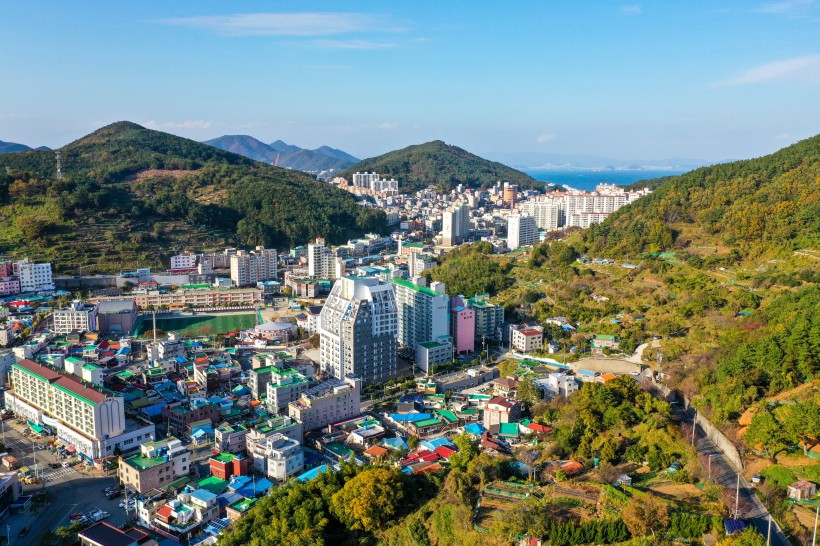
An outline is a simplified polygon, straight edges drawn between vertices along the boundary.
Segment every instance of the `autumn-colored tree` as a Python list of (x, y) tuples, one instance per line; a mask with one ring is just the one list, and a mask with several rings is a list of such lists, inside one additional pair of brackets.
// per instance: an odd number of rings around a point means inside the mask
[(506, 360), (498, 365), (499, 374), (501, 377), (514, 376), (519, 367), (519, 363), (515, 360)]
[(398, 515), (404, 497), (404, 493), (401, 474), (397, 470), (379, 467), (362, 472), (346, 483), (340, 491), (333, 495), (331, 502), (331, 511), (349, 530), (371, 532), (382, 528)]
[(636, 537), (644, 536), (650, 532), (656, 533), (656, 532), (666, 528), (670, 521), (668, 507), (664, 502), (651, 495), (646, 495), (638, 497), (634, 497), (626, 504), (621, 513), (621, 517), (632, 535)]
[(470, 436), (466, 433), (462, 433), (454, 438), (454, 442), (459, 451), (450, 457), (450, 462), (451, 468), (455, 469), (466, 470), (470, 462), (479, 454), (479, 450), (473, 442)]
[(766, 405), (762, 405), (752, 419), (748, 427), (744, 438), (747, 444), (751, 447), (762, 445), (770, 461), (775, 462), (777, 454), (787, 448), (790, 443), (788, 438), (788, 434), (782, 425)]

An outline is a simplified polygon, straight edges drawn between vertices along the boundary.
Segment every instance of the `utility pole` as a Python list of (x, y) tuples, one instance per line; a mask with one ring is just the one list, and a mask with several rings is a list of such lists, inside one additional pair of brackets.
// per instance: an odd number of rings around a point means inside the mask
[(771, 546), (771, 536), (772, 520), (771, 515), (769, 512), (768, 521), (767, 544), (767, 546)]
[(697, 411), (696, 409), (695, 412), (693, 419), (693, 425), (692, 436), (691, 445), (694, 446), (696, 429)]
[(815, 519), (814, 526), (812, 542), (812, 546), (816, 546), (817, 531), (818, 523), (818, 514), (820, 514), (820, 507), (819, 505), (816, 509)]
[(717, 456), (714, 454), (712, 454), (708, 456), (708, 470), (709, 480), (712, 481), (711, 465), (711, 461), (712, 457)]

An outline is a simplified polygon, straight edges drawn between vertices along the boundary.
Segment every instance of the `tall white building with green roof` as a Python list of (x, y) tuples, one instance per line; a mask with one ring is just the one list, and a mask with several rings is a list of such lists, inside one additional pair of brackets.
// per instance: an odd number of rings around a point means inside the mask
[[(398, 341), (400, 345), (413, 349), (416, 354), (416, 363), (426, 372), (429, 365), (447, 362), (453, 357), (450, 350), (441, 348), (442, 343), (449, 345), (449, 299), (445, 291), (445, 284), (435, 281), (428, 287), (423, 277), (417, 277), (412, 280), (395, 278), (391, 281), (395, 287), (398, 318)], [(434, 343), (439, 350), (429, 354), (429, 348), (423, 344)]]

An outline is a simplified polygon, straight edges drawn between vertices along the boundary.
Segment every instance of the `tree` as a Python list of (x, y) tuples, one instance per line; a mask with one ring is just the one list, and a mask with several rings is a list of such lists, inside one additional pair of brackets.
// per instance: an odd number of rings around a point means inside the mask
[(820, 404), (813, 401), (799, 402), (787, 408), (786, 415), (783, 424), (786, 432), (790, 439), (796, 443), (800, 443), (804, 451), (804, 456), (816, 445), (820, 442)]
[(450, 457), (450, 464), (452, 469), (466, 470), (470, 462), (479, 454), (479, 450), (467, 433), (462, 433), (455, 437), (453, 441), (459, 451)]
[(666, 528), (670, 520), (668, 510), (668, 506), (663, 502), (650, 494), (638, 497), (634, 497), (626, 504), (621, 513), (621, 517), (632, 535), (636, 537), (644, 536), (651, 531), (654, 533)]
[(379, 467), (361, 472), (345, 484), (343, 488), (331, 497), (331, 512), (349, 529), (355, 531), (373, 532), (384, 527), (399, 515), (399, 509), (403, 506), (404, 494), (401, 475), (397, 470)]
[(527, 377), (520, 381), (517, 390), (517, 399), (523, 402), (530, 407), (541, 401), (541, 394), (537, 387), (534, 384), (531, 378)]
[(755, 528), (750, 526), (743, 531), (732, 535), (717, 543), (717, 546), (766, 546), (767, 542), (764, 536), (758, 533)]
[(418, 448), (420, 441), (419, 437), (414, 435), (410, 435), (408, 439), (408, 446), (411, 451), (415, 451)]
[(514, 376), (519, 368), (519, 363), (515, 360), (507, 360), (498, 364), (499, 374), (501, 377)]
[(748, 445), (753, 447), (758, 445), (762, 445), (770, 461), (774, 463), (778, 454), (789, 446), (788, 435), (783, 426), (778, 421), (767, 405), (764, 402), (752, 419), (746, 431), (745, 440)]

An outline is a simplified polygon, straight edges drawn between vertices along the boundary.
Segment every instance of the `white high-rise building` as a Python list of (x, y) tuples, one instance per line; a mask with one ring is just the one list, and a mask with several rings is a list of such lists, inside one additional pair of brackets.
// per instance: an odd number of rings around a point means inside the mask
[(396, 300), (393, 284), (376, 278), (342, 277), (334, 285), (319, 316), (320, 354), (320, 367), (330, 376), (339, 379), (349, 376), (360, 378), (364, 386), (385, 381), (395, 376), (397, 367), (397, 345), (398, 323)]
[(408, 265), (408, 270), (410, 278), (420, 276), (422, 272), (431, 269), (436, 266), (436, 262), (432, 255), (421, 253), (412, 253), (408, 255), (407, 263)]
[(538, 228), (534, 217), (520, 214), (512, 214), (508, 217), (507, 244), (508, 248), (512, 250), (537, 243), (539, 238)]
[(70, 307), (55, 310), (53, 314), (54, 330), (57, 334), (67, 334), (74, 331), (79, 332), (92, 332), (97, 331), (97, 307), (93, 304), (86, 304), (80, 300), (74, 300)]
[(561, 200), (540, 197), (521, 203), (518, 207), (522, 214), (527, 214), (535, 218), (536, 224), (539, 229), (547, 231), (554, 231), (565, 225), (564, 208)]
[(371, 183), (379, 180), (381, 176), (377, 173), (370, 173), (366, 172), (362, 173), (357, 172), (352, 175), (352, 182), (354, 186), (366, 188), (371, 188)]
[(330, 249), (326, 247), (322, 238), (317, 238), (314, 243), (308, 244), (308, 274), (311, 278), (318, 279), (337, 279), (343, 276), (344, 272), (344, 261), (342, 257), (338, 256)]
[(21, 262), (15, 262), (13, 267), (15, 274), (19, 277), (20, 285), (20, 291), (25, 292), (48, 291), (55, 289), (52, 277), (52, 267), (51, 263), (31, 263), (28, 258), (24, 258)]
[(445, 246), (455, 246), (461, 243), (469, 236), (470, 226), (470, 210), (468, 206), (463, 205), (444, 212), (442, 218), (442, 244)]
[(230, 256), (230, 265), (231, 279), (237, 287), (254, 286), (257, 282), (277, 279), (277, 261), (278, 259), (276, 250), (268, 249), (258, 246), (254, 251), (248, 252), (239, 250), (236, 254)]
[[(416, 353), (416, 362), (426, 373), (430, 365), (451, 361), (452, 356), (451, 349), (437, 351), (434, 358), (430, 358), (429, 344), (449, 344), (449, 297), (445, 294), (445, 283), (435, 282), (428, 288), (424, 277), (416, 277), (409, 281), (397, 278), (391, 280), (395, 286), (398, 315), (398, 342), (404, 347), (413, 349)], [(421, 358), (422, 352), (427, 358)]]

